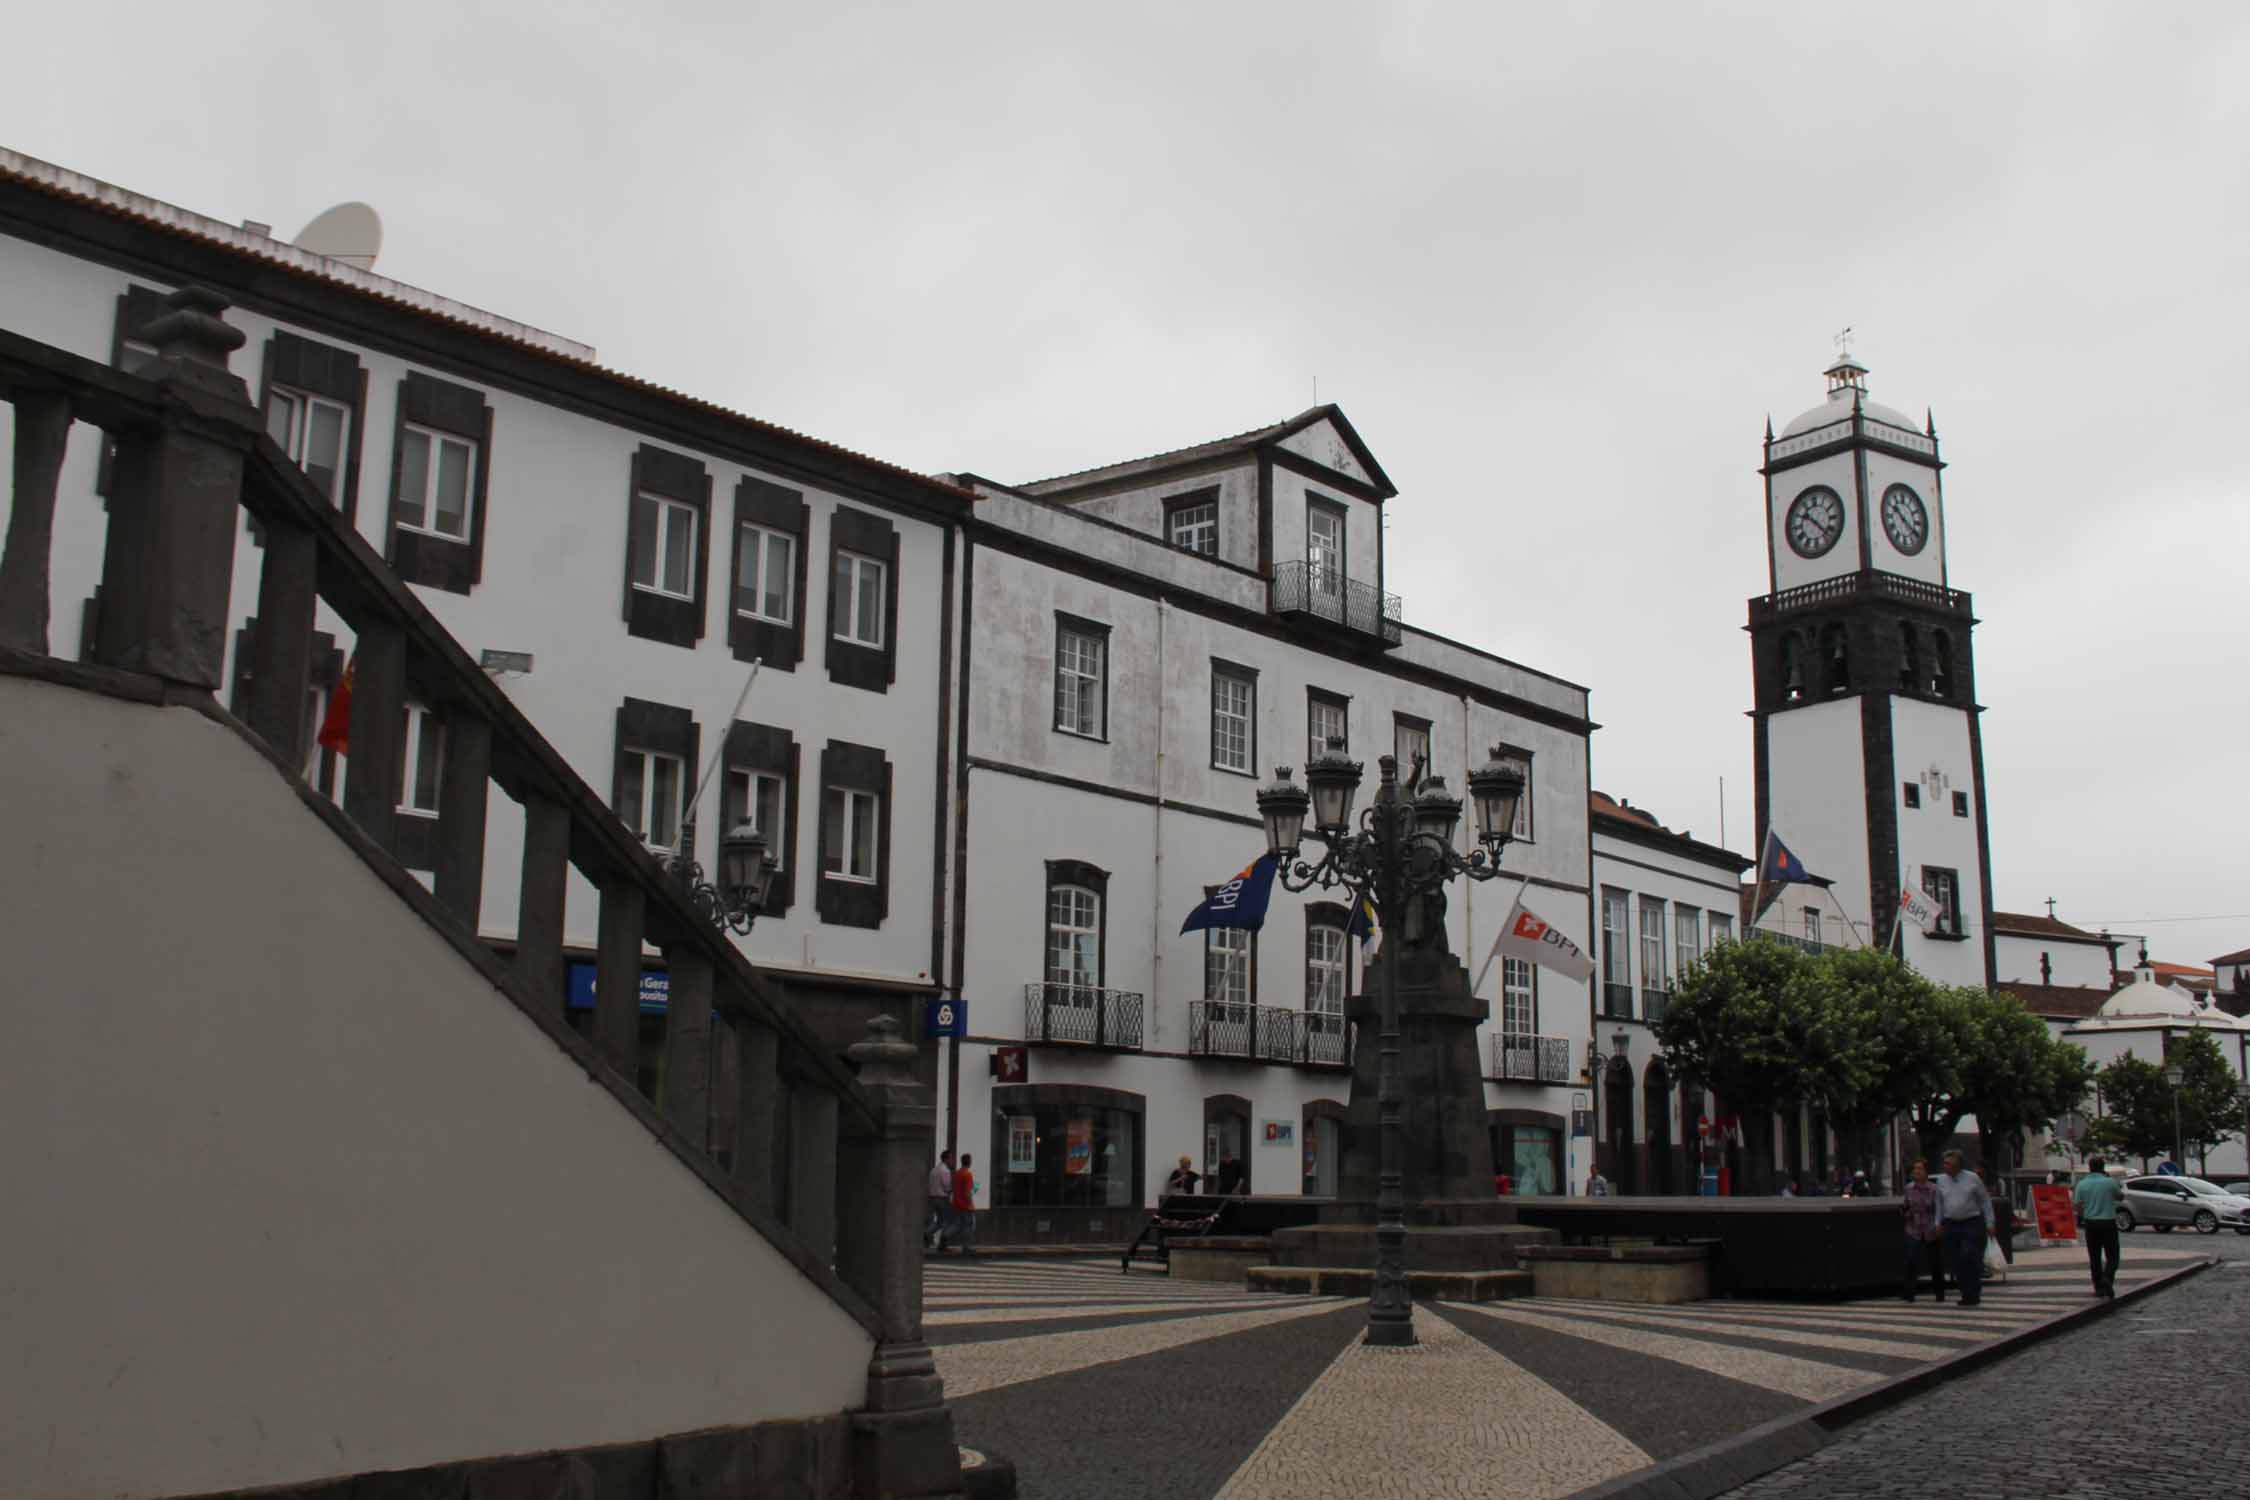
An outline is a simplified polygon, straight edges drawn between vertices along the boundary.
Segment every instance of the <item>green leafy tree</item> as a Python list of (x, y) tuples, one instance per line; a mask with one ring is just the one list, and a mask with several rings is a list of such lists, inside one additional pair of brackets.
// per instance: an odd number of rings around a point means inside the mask
[(2239, 1135), (2243, 1122), (2243, 1091), (2233, 1068), (2211, 1034), (2197, 1028), (2173, 1044), (2166, 1062), (2180, 1066), (2184, 1075), (2179, 1091), (2180, 1134), (2188, 1149), (2201, 1159), (2214, 1147)]
[(2054, 1039), (2044, 1021), (2028, 1012), (2016, 998), (1971, 986), (1939, 991), (1931, 1015), (1931, 1033), (1952, 1049), (1958, 1064), (1949, 1078), (1933, 1073), (1912, 1105), (1914, 1125), (1923, 1154), (1934, 1158), (1963, 1119), (1973, 1114), (1987, 1142), (1986, 1165), (1994, 1165), (1990, 1142), (2014, 1140), (2047, 1124), (2082, 1101), (2095, 1075), (2082, 1048)]
[(2160, 1067), (2143, 1059), (2126, 1054), (2101, 1069), (2096, 1079), (2102, 1111), (2090, 1125), (2085, 1142), (2088, 1150), (2114, 1150), (2140, 1159), (2142, 1170), (2147, 1172), (2150, 1158), (2168, 1149), (2172, 1140), (2172, 1094)]
[(1810, 959), (1795, 947), (1756, 937), (1716, 946), (1680, 979), (1655, 1030), (1673, 1072), (1698, 1078), (1720, 1096), (1726, 1109), (1745, 1120), (1746, 1150), (1754, 1182), (1771, 1173), (1771, 1132), (1758, 1127), (1774, 1110), (1800, 1102), (1806, 1095), (1808, 1045), (1831, 1049), (1833, 1043), (1813, 1040), (1812, 989), (1803, 981)]
[(1883, 1123), (1908, 1110), (1918, 1100), (1957, 1091), (1962, 1062), (1956, 1029), (1943, 1023), (1940, 989), (1887, 950), (1861, 949), (1832, 950), (1809, 962), (1797, 981), (1807, 988), (1812, 1022), (1804, 1058), (1809, 1091), (1835, 1128), (1845, 1160), (1857, 1162), (1873, 1155), (1872, 1139)]

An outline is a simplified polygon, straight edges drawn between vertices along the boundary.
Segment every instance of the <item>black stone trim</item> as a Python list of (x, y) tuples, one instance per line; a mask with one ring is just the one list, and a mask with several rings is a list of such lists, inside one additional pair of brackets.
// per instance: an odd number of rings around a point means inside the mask
[[(492, 410), (480, 391), (410, 370), (400, 383), (394, 425), (389, 514), (386, 529), (386, 557), (405, 582), (467, 595), (481, 578), (492, 453)], [(469, 439), (476, 444), (470, 537), (466, 543), (400, 527), (401, 500), (398, 492), (404, 436), (409, 423)]]
[(934, 731), (935, 746), (931, 888), (931, 955), (928, 974), (934, 977), (944, 974), (946, 865), (948, 852), (947, 827), (952, 760), (959, 750), (949, 739), (947, 720), (952, 697), (955, 592), (953, 576), (958, 538), (955, 527), (948, 526), (944, 533), (940, 571), (939, 674)]
[[(839, 926), (878, 928), (887, 916), (893, 806), (892, 765), (879, 749), (831, 740), (822, 748), (819, 796), (815, 910), (822, 921)], [(826, 873), (830, 855), (824, 802), (830, 786), (874, 793), (878, 802), (877, 873), (874, 883), (836, 878)]]
[(257, 401), (262, 420), (275, 385), (336, 401), (349, 409), (350, 427), (336, 504), (346, 517), (356, 519), (365, 430), (366, 397), (369, 375), (353, 352), (278, 329), (267, 340)]
[(1971, 709), (1968, 724), (1971, 754), (1980, 892), (1980, 911), (1985, 968), (1985, 983), (1988, 988), (1994, 984), (1997, 972), (1990, 856), (1987, 817), (1987, 797), (1981, 737), (1981, 710)]
[[(879, 517), (838, 505), (830, 515), (829, 599), (826, 662), (832, 682), (882, 693), (896, 680), (900, 545), (896, 527)], [(885, 564), (884, 642), (880, 649), (841, 639), (838, 634), (838, 613), (844, 601), (834, 586), (837, 556), (844, 550), (875, 559)]]
[[(792, 672), (803, 659), (809, 561), (810, 511), (801, 492), (748, 475), (739, 480), (735, 493), (733, 525), (726, 562), (729, 582), (728, 642), (737, 660), (760, 660), (765, 667)], [(743, 526), (753, 524), (793, 536), (795, 562), (790, 624), (784, 625), (741, 613), (751, 601), (753, 591), (744, 587), (739, 574), (740, 539)]]
[(749, 771), (778, 776), (783, 782), (783, 827), (777, 840), (769, 829), (768, 839), (782, 865), (763, 914), (777, 917), (785, 915), (795, 900), (796, 876), (801, 861), (799, 837), (801, 797), (800, 792), (800, 748), (788, 729), (738, 720), (727, 728), (724, 758), (726, 772)]
[(1098, 901), (1096, 988), (1106, 987), (1106, 951), (1109, 922), (1108, 893), (1109, 872), (1088, 861), (1072, 859), (1050, 859), (1045, 862), (1045, 880), (1042, 906), (1037, 927), (1041, 946), (1030, 972), (1044, 973), (1046, 963), (1045, 944), (1048, 935), (1053, 891), (1060, 886), (1074, 886), (1092, 890)]
[[(1258, 737), (1259, 723), (1257, 697), (1259, 669), (1214, 656), (1210, 660), (1209, 714), (1207, 723), (1210, 768), (1228, 774), (1256, 779), (1260, 762)], [(1248, 717), (1249, 738), (1247, 767), (1238, 768), (1221, 765), (1216, 760), (1216, 719), (1219, 685), (1222, 675), (1247, 680), (1252, 691)]]
[[(712, 481), (703, 462), (689, 456), (643, 444), (634, 453), (626, 504), (626, 546), (624, 550), (623, 617), (630, 635), (684, 648), (692, 648), (704, 635), (711, 541)], [(643, 492), (690, 506), (696, 512), (696, 545), (691, 599), (681, 599), (635, 586), (633, 576), (639, 559), (633, 556), (631, 517), (635, 498)]]
[[(1893, 788), (1897, 783), (1890, 697), (1871, 692), (1860, 699), (1864, 764), (1863, 797), (1867, 823), (1871, 925), (1870, 940), (1880, 945), (1890, 943), (1896, 925), (1899, 894), (1899, 811)], [(1881, 925), (1884, 916), (1889, 916), (1890, 926)]]
[[(1110, 684), (1112, 675), (1113, 658), (1110, 649), (1111, 625), (1059, 610), (1055, 613), (1055, 635), (1051, 727), (1056, 732), (1104, 743), (1109, 741)], [(1061, 637), (1065, 630), (1098, 638), (1102, 646), (1100, 732), (1089, 736), (1067, 727), (1060, 721)]]
[(1340, 490), (1358, 499), (1380, 506), (1389, 496), (1384, 490), (1276, 444), (1268, 450), (1273, 465), (1327, 488)]
[(1756, 861), (1727, 849), (1674, 833), (1623, 820), (1613, 820), (1596, 813), (1589, 813), (1589, 821), (1593, 831), (1603, 837), (1658, 850), (1738, 874), (1752, 867)]
[[(962, 623), (960, 637), (961, 677), (954, 707), (956, 760), (954, 765), (953, 888), (950, 931), (954, 934), (950, 980), (951, 993), (961, 995), (966, 985), (966, 952), (967, 896), (970, 879), (970, 702), (973, 695), (973, 666), (975, 635), (966, 618), (975, 593), (976, 544), (973, 535), (963, 534), (960, 570)], [(959, 1150), (960, 1096), (962, 1038), (948, 1042), (945, 1148)], [(941, 723), (947, 706), (942, 694), (938, 707)], [(933, 892), (933, 904), (944, 885), (939, 880)], [(933, 942), (942, 940), (942, 932), (933, 934)]]
[(691, 782), (699, 766), (699, 727), (688, 709), (628, 697), (622, 700), (615, 716), (611, 807), (618, 817), (645, 843), (649, 831), (641, 825), (640, 806), (626, 807), (624, 795), (624, 757), (628, 750), (647, 751), (677, 756), (683, 765), (683, 777)]

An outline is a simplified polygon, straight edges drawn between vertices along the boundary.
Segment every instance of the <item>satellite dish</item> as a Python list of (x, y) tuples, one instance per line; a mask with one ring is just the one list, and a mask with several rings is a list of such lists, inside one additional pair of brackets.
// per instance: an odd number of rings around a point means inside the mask
[(382, 226), (376, 211), (367, 203), (352, 201), (338, 204), (317, 215), (294, 239), (298, 247), (324, 257), (339, 260), (363, 270), (371, 268), (381, 248)]

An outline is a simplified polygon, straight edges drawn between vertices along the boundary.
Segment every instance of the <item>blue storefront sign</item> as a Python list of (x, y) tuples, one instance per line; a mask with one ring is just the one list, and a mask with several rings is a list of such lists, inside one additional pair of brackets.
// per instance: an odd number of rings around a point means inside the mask
[[(595, 1007), (596, 964), (573, 961), (567, 965), (566, 1004), (571, 1010), (589, 1010)], [(638, 1010), (645, 1014), (662, 1014), (667, 1010), (669, 982), (666, 970), (645, 969), (641, 972)]]
[(946, 997), (928, 997), (924, 1003), (924, 1034), (929, 1037), (964, 1037), (967, 1033), (967, 1005), (965, 999)]

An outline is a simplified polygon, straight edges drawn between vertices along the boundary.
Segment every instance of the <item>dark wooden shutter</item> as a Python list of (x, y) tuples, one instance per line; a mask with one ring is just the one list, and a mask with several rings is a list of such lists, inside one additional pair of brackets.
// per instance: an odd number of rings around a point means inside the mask
[(767, 909), (768, 915), (785, 915), (794, 901), (799, 866), (804, 862), (799, 841), (800, 794), (799, 777), (800, 749), (789, 730), (739, 720), (727, 728), (725, 763), (727, 772), (748, 771), (777, 776), (783, 781), (783, 826), (777, 838), (771, 829), (767, 833), (783, 866)]
[[(900, 550), (897, 529), (881, 517), (839, 505), (830, 517), (829, 622), (826, 660), (831, 679), (841, 684), (883, 693), (895, 679), (898, 627), (897, 600)], [(884, 645), (879, 649), (839, 639), (836, 626), (841, 599), (834, 586), (835, 556), (842, 550), (877, 559), (885, 564)]]
[[(393, 452), (387, 551), (394, 568), (405, 581), (466, 595), (479, 580), (488, 518), (489, 481), (492, 463), (492, 410), (481, 391), (411, 371), (400, 384)], [(470, 537), (466, 543), (422, 533), (400, 530), (400, 461), (405, 430), (408, 423), (469, 439), (477, 445)]]
[[(704, 463), (682, 454), (643, 444), (634, 454), (627, 500), (623, 614), (630, 635), (692, 649), (705, 630), (705, 608), (710, 551), (711, 482)], [(698, 515), (692, 598), (684, 601), (633, 587), (634, 562), (631, 517), (635, 495), (645, 492), (692, 506)]]
[[(836, 925), (869, 928), (879, 927), (887, 915), (892, 813), (892, 767), (879, 749), (830, 740), (822, 749), (819, 784), (814, 793), (819, 827), (816, 911), (823, 921)], [(824, 799), (830, 786), (873, 792), (878, 799), (877, 866), (875, 883), (832, 879), (825, 873), (830, 852)]]
[[(727, 540), (723, 565), (727, 572), (728, 641), (738, 660), (760, 659), (765, 666), (792, 672), (803, 658), (807, 603), (809, 511), (801, 492), (746, 475), (736, 486), (733, 529)], [(742, 526), (753, 523), (794, 537), (794, 600), (791, 623), (786, 626), (743, 616), (739, 611), (754, 601), (737, 574), (738, 542)]]

